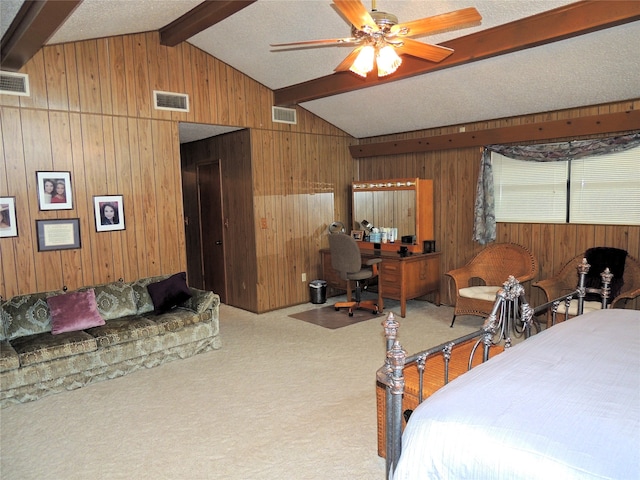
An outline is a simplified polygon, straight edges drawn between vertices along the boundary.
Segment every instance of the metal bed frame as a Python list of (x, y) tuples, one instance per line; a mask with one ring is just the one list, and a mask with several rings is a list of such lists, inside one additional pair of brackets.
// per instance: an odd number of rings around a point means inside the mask
[[(479, 330), (409, 356), (407, 356), (397, 338), (399, 325), (392, 311), (382, 324), (385, 332), (387, 354), (384, 365), (376, 372), (377, 381), (385, 386), (386, 454), (386, 478), (389, 479), (396, 467), (402, 451), (401, 443), (403, 418), (407, 419), (411, 412), (402, 412), (402, 404), (405, 382), (403, 370), (407, 366), (416, 364), (419, 373), (418, 402), (423, 401), (423, 384), (426, 359), (435, 355), (444, 355), (444, 369), (443, 386), (449, 382), (449, 362), (452, 351), (457, 345), (476, 340), (470, 355), (467, 369), (471, 369), (475, 352), (482, 344), (483, 352), (482, 362), (488, 360), (490, 347), (503, 342), (505, 348), (511, 347), (511, 336), (529, 338), (533, 327), (538, 333), (541, 327), (534, 316), (550, 309), (554, 325), (559, 305), (564, 301), (567, 312), (572, 298), (578, 299), (578, 315), (583, 314), (584, 298), (586, 294), (585, 281), (590, 265), (584, 260), (577, 267), (579, 279), (577, 288), (568, 294), (533, 308), (527, 303), (524, 287), (511, 275), (497, 293), (493, 309)], [(600, 293), (603, 299), (603, 308), (606, 308), (606, 303), (609, 296), (612, 276), (607, 268), (601, 275), (603, 284)]]

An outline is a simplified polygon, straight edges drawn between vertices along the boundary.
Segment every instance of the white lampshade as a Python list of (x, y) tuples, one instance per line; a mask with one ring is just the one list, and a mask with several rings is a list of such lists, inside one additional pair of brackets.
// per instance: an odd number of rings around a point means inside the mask
[(379, 50), (376, 60), (378, 69), (378, 76), (380, 77), (388, 75), (394, 73), (402, 63), (402, 60), (395, 51), (395, 48), (389, 45), (385, 45), (382, 49)]
[(369, 72), (373, 69), (374, 64), (375, 50), (373, 46), (367, 45), (362, 48), (355, 60), (349, 70), (363, 77), (366, 77)]

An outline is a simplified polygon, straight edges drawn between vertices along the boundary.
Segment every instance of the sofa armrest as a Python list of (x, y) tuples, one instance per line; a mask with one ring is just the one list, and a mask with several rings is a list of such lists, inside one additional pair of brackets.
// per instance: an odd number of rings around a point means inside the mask
[(189, 287), (192, 297), (182, 303), (182, 307), (190, 309), (196, 313), (200, 314), (211, 308), (215, 308), (220, 304), (219, 296), (211, 291), (206, 291), (191, 287)]

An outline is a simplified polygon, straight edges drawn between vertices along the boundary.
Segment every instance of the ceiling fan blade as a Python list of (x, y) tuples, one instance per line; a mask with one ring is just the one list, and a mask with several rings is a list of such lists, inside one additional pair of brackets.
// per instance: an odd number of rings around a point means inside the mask
[(358, 42), (359, 40), (350, 36), (345, 38), (326, 39), (294, 42), (288, 43), (270, 44), (271, 47), (279, 47), (302, 46), (307, 46), (337, 44), (342, 44)]
[(361, 30), (365, 27), (370, 27), (374, 31), (379, 31), (379, 28), (364, 5), (358, 0), (334, 0), (334, 3), (338, 9), (351, 23), (355, 27), (359, 30)]
[(452, 54), (454, 50), (449, 48), (420, 42), (412, 39), (404, 38), (403, 40), (403, 45), (397, 48), (398, 52), (402, 54), (406, 54), (434, 62), (440, 62)]
[(352, 51), (334, 70), (336, 72), (345, 71), (349, 70), (351, 66), (360, 52), (363, 46), (359, 46)]
[[(391, 27), (391, 34), (413, 36), (422, 35), (435, 32), (477, 23), (481, 21), (482, 17), (475, 8), (471, 7), (443, 14), (395, 25)], [(408, 33), (401, 33), (406, 30)]]

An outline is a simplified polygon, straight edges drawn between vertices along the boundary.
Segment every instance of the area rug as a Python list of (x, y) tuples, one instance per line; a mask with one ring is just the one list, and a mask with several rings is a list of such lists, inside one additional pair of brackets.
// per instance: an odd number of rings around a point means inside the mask
[(323, 327), (331, 329), (336, 329), (351, 325), (374, 318), (382, 318), (383, 313), (373, 314), (370, 310), (358, 309), (353, 311), (353, 316), (349, 317), (347, 309), (342, 309), (337, 312), (332, 304), (324, 307), (316, 307), (309, 310), (294, 314), (288, 315), (291, 318), (297, 319)]

